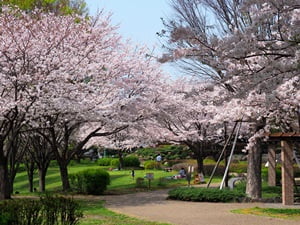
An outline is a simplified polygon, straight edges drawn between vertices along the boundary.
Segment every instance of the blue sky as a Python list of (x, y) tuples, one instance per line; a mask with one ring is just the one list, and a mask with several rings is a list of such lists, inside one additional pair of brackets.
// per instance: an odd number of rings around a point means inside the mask
[(157, 37), (156, 32), (160, 31), (163, 27), (160, 18), (162, 17), (166, 18), (170, 13), (170, 8), (167, 0), (86, 0), (89, 9), (91, 14), (95, 14), (96, 10), (102, 8), (113, 13), (112, 20), (113, 24), (119, 24), (120, 28), (119, 31), (126, 39), (129, 38), (136, 42), (143, 44), (147, 44), (150, 48), (154, 45), (160, 45)]
[[(161, 44), (158, 37), (157, 38), (156, 32), (161, 31), (163, 27), (160, 17), (166, 18), (170, 17), (172, 11), (169, 5), (169, 0), (85, 0), (88, 6), (91, 15), (94, 15), (98, 9), (104, 8), (106, 12), (112, 12), (112, 23), (115, 25), (119, 25), (119, 33), (126, 39), (130, 39), (134, 42), (140, 44), (145, 44), (151, 49), (155, 48), (156, 55), (158, 55), (162, 52), (161, 49)], [(165, 71), (174, 75), (178, 72), (169, 65), (164, 65), (163, 68)]]

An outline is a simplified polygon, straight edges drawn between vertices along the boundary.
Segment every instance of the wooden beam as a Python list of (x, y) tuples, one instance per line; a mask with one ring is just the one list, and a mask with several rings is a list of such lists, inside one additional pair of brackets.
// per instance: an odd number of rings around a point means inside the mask
[(276, 144), (274, 143), (270, 143), (268, 146), (268, 186), (276, 186), (276, 150)]
[(281, 145), (282, 149), (281, 153), (282, 167), (282, 201), (283, 205), (293, 205), (294, 203), (294, 181), (293, 160), (293, 146), (292, 142), (288, 141), (281, 141)]

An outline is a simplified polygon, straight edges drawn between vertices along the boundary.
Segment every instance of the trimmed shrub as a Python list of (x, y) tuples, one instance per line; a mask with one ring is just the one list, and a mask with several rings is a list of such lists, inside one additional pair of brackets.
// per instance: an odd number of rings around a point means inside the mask
[(116, 168), (118, 168), (120, 164), (120, 163), (119, 159), (115, 158), (111, 160), (110, 166)]
[(148, 160), (150, 161), (145, 161), (144, 164), (144, 168), (147, 169), (161, 169), (161, 164), (153, 160)]
[(139, 157), (133, 156), (127, 156), (129, 157), (125, 157), (124, 160), (124, 166), (127, 167), (138, 167), (140, 166), (140, 162), (138, 158)]
[(177, 188), (172, 190), (167, 194), (169, 194), (168, 199), (182, 200), (185, 201), (206, 202), (233, 202), (241, 200), (239, 199), (245, 197), (245, 194), (241, 192), (232, 190), (224, 189), (221, 190), (216, 188), (191, 188), (186, 187), (182, 188)]
[(61, 197), (45, 196), (47, 197), (41, 197), (41, 199), (40, 200), (43, 206), (43, 217), (47, 219), (45, 225), (61, 224), (64, 225), (72, 225), (79, 224), (79, 218), (83, 217), (83, 213), (80, 209), (80, 205), (74, 199)]
[(98, 159), (97, 162), (99, 166), (110, 166), (111, 164), (112, 158), (100, 158), (102, 159)]
[(108, 172), (100, 169), (89, 169), (77, 173), (75, 174), (71, 174), (70, 177), (70, 182), (73, 189), (81, 193), (98, 195), (103, 194), (107, 187), (110, 183), (110, 177)]
[(4, 217), (4, 221), (1, 221), (1, 225), (6, 225), (12, 224), (25, 225), (30, 224), (34, 225), (38, 225), (42, 224), (43, 220), (45, 221), (45, 218), (43, 218), (42, 213), (42, 203), (36, 200), (26, 199), (19, 199), (17, 200), (7, 200), (3, 202), (1, 202), (0, 207), (0, 218)]
[(79, 223), (79, 219), (83, 217), (79, 204), (72, 199), (60, 197), (45, 196), (40, 198), (40, 200), (24, 199), (20, 199), (4, 201), (0, 203), (0, 219), (1, 225), (66, 225), (75, 225)]

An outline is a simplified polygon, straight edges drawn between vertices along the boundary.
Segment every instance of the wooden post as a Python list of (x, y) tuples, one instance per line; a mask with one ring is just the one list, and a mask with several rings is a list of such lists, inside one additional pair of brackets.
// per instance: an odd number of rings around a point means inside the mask
[(268, 186), (276, 186), (276, 151), (275, 153), (276, 148), (276, 144), (274, 143), (269, 143), (268, 148)]
[(293, 146), (292, 142), (285, 141), (281, 141), (282, 153), (281, 151), (282, 169), (282, 204), (285, 205), (293, 205), (294, 203), (294, 182), (293, 161)]

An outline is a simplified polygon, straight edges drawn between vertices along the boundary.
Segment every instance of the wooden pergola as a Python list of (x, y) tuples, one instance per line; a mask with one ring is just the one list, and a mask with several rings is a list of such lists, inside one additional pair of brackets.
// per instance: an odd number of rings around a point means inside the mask
[(282, 205), (294, 205), (294, 171), (293, 167), (294, 161), (293, 159), (294, 143), (300, 141), (300, 133), (293, 132), (291, 133), (276, 133), (268, 134), (269, 139), (268, 150), (268, 160), (269, 164), (268, 169), (268, 182), (269, 186), (276, 186), (276, 147), (279, 141), (281, 144), (281, 163), (282, 178), (281, 183), (282, 181)]

